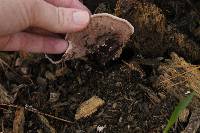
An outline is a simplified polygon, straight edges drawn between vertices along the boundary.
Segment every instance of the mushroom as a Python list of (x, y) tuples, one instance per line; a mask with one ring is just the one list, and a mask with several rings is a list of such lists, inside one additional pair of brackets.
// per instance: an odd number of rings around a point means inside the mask
[(67, 34), (65, 39), (68, 41), (69, 47), (64, 54), (61, 60), (57, 61), (54, 61), (49, 58), (51, 62), (56, 63), (58, 63), (65, 60), (70, 60), (72, 59), (79, 58), (86, 55), (91, 54), (98, 60), (102, 63), (105, 63), (110, 60), (113, 59), (113, 60), (119, 57), (122, 52), (122, 49), (125, 45), (129, 39), (130, 37), (134, 32), (134, 28), (128, 21), (106, 13), (98, 13), (100, 14), (95, 14), (91, 16), (91, 18), (90, 22), (86, 28), (81, 31)]

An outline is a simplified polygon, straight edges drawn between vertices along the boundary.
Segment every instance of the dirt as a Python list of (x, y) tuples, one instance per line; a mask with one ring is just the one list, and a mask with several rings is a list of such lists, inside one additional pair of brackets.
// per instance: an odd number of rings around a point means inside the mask
[[(0, 106), (1, 110), (0, 121), (2, 126), (0, 128), (5, 132), (12, 132), (13, 128), (23, 130), (28, 133), (44, 133), (53, 132), (64, 133), (73, 132), (77, 133), (92, 132), (139, 132), (162, 132), (174, 108), (188, 90), (188, 84), (173, 85), (187, 79), (189, 77), (174, 79), (170, 84), (175, 86), (169, 89), (160, 82), (162, 74), (167, 79), (174, 75), (167, 68), (171, 69), (180, 73), (189, 70), (182, 68), (173, 68), (178, 64), (170, 57), (171, 52), (175, 52), (177, 56), (184, 59), (185, 63), (190, 64), (191, 68), (200, 64), (200, 3), (198, 0), (123, 0), (116, 1), (114, 0), (101, 0), (97, 1), (87, 0), (82, 1), (93, 13), (104, 12), (111, 13), (127, 20), (131, 22), (135, 29), (135, 32), (127, 44), (119, 58), (103, 65), (92, 55), (69, 61), (64, 62), (56, 65), (51, 63), (42, 55), (18, 53), (1, 53), (1, 66), (0, 77), (1, 89)], [(99, 107), (97, 111), (86, 117), (75, 121), (76, 113), (81, 104), (94, 96), (97, 96), (105, 102), (103, 106)], [(187, 109), (191, 112), (186, 117), (186, 122), (178, 121), (169, 132), (181, 132), (191, 124), (190, 117), (194, 113), (193, 105), (195, 104), (198, 108), (199, 102), (194, 101)], [(190, 90), (199, 91), (192, 88), (194, 87), (193, 81), (200, 83), (196, 79), (187, 81), (193, 85), (189, 86)], [(191, 125), (198, 125), (197, 121), (193, 121)], [(178, 90), (179, 94), (173, 93), (173, 89)], [(166, 65), (166, 61), (170, 61), (171, 65)], [(18, 126), (16, 125), (17, 121), (23, 124)], [(22, 118), (15, 114), (23, 114)], [(4, 105), (2, 99), (7, 100)], [(199, 68), (197, 73), (197, 78), (199, 75)], [(19, 112), (20, 109), (25, 112)], [(200, 131), (197, 126), (197, 132)]]

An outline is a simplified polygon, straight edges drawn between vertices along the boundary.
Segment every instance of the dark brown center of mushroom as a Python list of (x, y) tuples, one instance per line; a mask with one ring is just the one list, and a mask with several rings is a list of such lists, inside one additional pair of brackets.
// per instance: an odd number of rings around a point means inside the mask
[(122, 42), (119, 41), (119, 36), (118, 34), (114, 34), (108, 33), (110, 34), (105, 34), (101, 36), (99, 36), (96, 40), (96, 44), (91, 45), (89, 49), (88, 47), (90, 53), (92, 53), (92, 59), (96, 60), (102, 64), (104, 64), (109, 61), (112, 60), (113, 60), (117, 57), (115, 57), (118, 52), (122, 47), (123, 46)]

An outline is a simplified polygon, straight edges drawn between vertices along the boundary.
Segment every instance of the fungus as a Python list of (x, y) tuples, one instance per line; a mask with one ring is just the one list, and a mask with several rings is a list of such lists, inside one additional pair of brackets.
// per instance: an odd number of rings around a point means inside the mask
[(101, 63), (105, 63), (110, 60), (113, 59), (113, 60), (119, 57), (122, 52), (122, 49), (125, 45), (134, 31), (134, 27), (127, 21), (121, 18), (119, 18), (110, 14), (104, 13), (98, 13), (100, 14), (95, 14), (91, 16), (91, 18), (90, 22), (86, 28), (81, 31), (67, 34), (65, 39), (68, 41), (69, 47), (64, 54), (61, 60), (55, 62), (49, 58), (51, 62), (56, 63), (58, 63), (62, 61), (74, 59), (79, 58), (86, 55), (91, 54), (95, 57), (95, 59), (100, 61)]

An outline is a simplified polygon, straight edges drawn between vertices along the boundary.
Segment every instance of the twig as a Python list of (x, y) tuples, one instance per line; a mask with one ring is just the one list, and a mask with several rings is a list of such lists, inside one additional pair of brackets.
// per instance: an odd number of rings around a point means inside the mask
[(68, 123), (73, 124), (74, 122), (69, 121), (62, 118), (57, 117), (52, 115), (41, 112), (37, 110), (27, 109), (27, 108), (25, 109), (31, 112), (35, 113), (49, 117), (54, 119)]
[[(73, 124), (74, 122), (69, 121), (55, 116), (41, 112), (34, 108), (30, 106), (25, 106), (25, 110), (27, 110), (27, 111), (42, 115), (55, 119), (60, 121), (68, 123)], [(0, 104), (0, 106), (5, 106), (15, 108), (19, 108), (19, 106), (10, 104)]]

